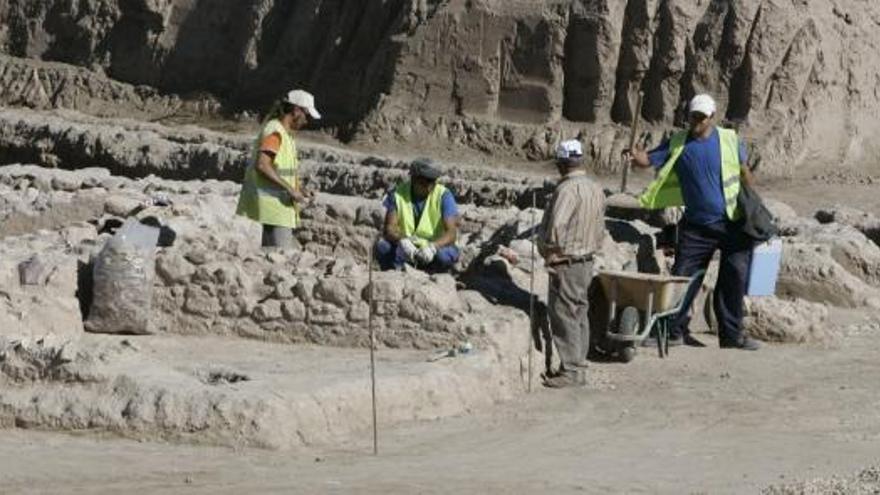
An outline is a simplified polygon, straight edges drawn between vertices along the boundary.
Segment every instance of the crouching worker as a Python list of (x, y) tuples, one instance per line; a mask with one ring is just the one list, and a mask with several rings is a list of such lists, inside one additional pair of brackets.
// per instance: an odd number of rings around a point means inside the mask
[(298, 177), (298, 159), (294, 137), (296, 132), (306, 126), (310, 119), (321, 119), (320, 114), (315, 107), (314, 96), (302, 90), (293, 90), (275, 104), (268, 114), (254, 145), (254, 153), (246, 172), (236, 212), (262, 224), (262, 247), (289, 248), (293, 246), (294, 231), (299, 225), (299, 209), (312, 199), (312, 195), (302, 189)]
[(410, 172), (410, 180), (400, 184), (386, 195), (384, 205), (386, 211), (383, 236), (376, 245), (376, 257), (382, 270), (400, 269), (406, 264), (431, 271), (447, 271), (459, 260), (459, 251), (455, 244), (457, 238), (458, 210), (453, 193), (437, 181), (441, 174), (430, 159), (423, 158), (413, 161)]

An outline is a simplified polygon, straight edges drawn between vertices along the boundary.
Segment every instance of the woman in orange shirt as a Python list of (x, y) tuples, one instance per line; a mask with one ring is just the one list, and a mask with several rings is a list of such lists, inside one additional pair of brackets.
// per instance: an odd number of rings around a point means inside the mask
[(293, 243), (293, 230), (299, 226), (298, 207), (312, 200), (312, 195), (302, 190), (297, 176), (298, 160), (294, 138), (296, 131), (302, 128), (312, 119), (320, 119), (320, 114), (315, 107), (313, 95), (301, 90), (295, 90), (290, 92), (271, 109), (255, 142), (255, 156), (247, 170), (238, 205), (237, 213), (261, 223), (263, 227), (262, 240), (263, 247), (291, 247)]

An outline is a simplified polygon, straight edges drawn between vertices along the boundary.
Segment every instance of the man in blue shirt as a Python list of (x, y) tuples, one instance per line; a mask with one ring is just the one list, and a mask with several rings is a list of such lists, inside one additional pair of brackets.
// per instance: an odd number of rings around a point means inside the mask
[[(632, 164), (641, 167), (653, 167), (663, 172), (670, 166), (678, 180), (678, 188), (685, 207), (684, 215), (680, 224), (673, 274), (690, 277), (699, 270), (707, 268), (716, 250), (721, 250), (720, 271), (714, 294), (714, 309), (719, 325), (720, 347), (757, 350), (759, 344), (742, 332), (743, 300), (746, 289), (752, 243), (742, 230), (743, 222), (736, 217), (735, 195), (740, 183), (751, 184), (752, 180), (747, 165), (747, 155), (744, 145), (732, 131), (717, 128), (714, 123), (716, 104), (709, 95), (696, 95), (689, 104), (689, 128), (682, 148), (680, 135), (677, 148), (673, 150), (674, 139), (667, 140), (650, 152), (637, 148), (630, 151)], [(670, 332), (670, 345), (686, 344), (697, 346), (704, 346), (688, 332), (689, 316), (678, 321)], [(662, 188), (654, 188), (652, 194), (669, 193), (675, 182), (668, 181)], [(677, 159), (671, 163), (672, 153), (680, 151)], [(659, 203), (670, 199), (659, 200), (657, 195), (651, 199)], [(724, 149), (731, 150), (725, 158)], [(728, 141), (722, 142), (722, 132)]]
[[(712, 126), (707, 137), (691, 136), (686, 142), (685, 147), (675, 166), (675, 170), (679, 178), (681, 191), (686, 207), (684, 215), (691, 224), (706, 226), (723, 222), (726, 217), (726, 204), (722, 189), (721, 172), (720, 140), (717, 128)], [(650, 166), (657, 170), (661, 169), (670, 156), (669, 140), (664, 140), (658, 147), (648, 152)], [(746, 164), (748, 157), (745, 144), (741, 140), (738, 148), (740, 164)]]
[(437, 181), (441, 174), (430, 159), (420, 158), (413, 162), (410, 172), (410, 180), (400, 184), (386, 194), (383, 204), (386, 211), (383, 236), (376, 245), (376, 256), (382, 270), (402, 268), (406, 263), (433, 271), (447, 271), (459, 260), (459, 251), (456, 245), (459, 212), (453, 193)]

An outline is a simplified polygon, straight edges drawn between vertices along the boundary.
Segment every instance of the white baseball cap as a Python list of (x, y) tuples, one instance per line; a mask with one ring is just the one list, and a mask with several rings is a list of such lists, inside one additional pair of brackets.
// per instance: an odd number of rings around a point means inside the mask
[(315, 106), (315, 98), (311, 93), (301, 90), (292, 90), (287, 95), (285, 99), (286, 102), (297, 106), (307, 111), (308, 114), (314, 119), (321, 119), (321, 115), (317, 110)]
[(556, 159), (561, 160), (577, 159), (583, 156), (583, 149), (579, 140), (568, 140), (562, 142), (557, 146), (556, 153)]
[(689, 102), (689, 113), (698, 112), (707, 116), (713, 116), (716, 112), (716, 104), (713, 98), (707, 94), (698, 94)]

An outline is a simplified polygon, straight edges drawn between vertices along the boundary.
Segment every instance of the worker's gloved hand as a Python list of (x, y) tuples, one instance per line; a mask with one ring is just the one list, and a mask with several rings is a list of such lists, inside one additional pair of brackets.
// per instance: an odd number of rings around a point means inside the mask
[(436, 255), (437, 251), (436, 247), (431, 243), (430, 243), (420, 249), (416, 255), (416, 258), (418, 262), (424, 265), (431, 263)]
[(409, 238), (405, 238), (400, 241), (399, 245), (404, 253), (407, 262), (414, 263), (416, 259), (417, 254), (419, 251), (414, 242)]
[(287, 190), (289, 199), (290, 205), (301, 205), (305, 203), (306, 199), (305, 195), (301, 192), (292, 187)]

